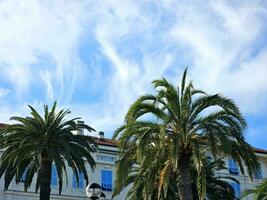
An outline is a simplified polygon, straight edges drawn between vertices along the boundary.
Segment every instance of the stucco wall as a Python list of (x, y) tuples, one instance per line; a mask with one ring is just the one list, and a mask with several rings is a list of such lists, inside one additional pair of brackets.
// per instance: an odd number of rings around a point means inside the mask
[[(12, 182), (10, 186), (8, 191), (3, 191), (3, 185), (4, 183), (3, 178), (0, 181), (0, 200), (37, 200), (39, 195), (34, 193), (35, 187), (35, 178), (31, 187), (27, 193), (23, 192), (23, 183), (16, 184), (14, 180)], [(52, 191), (51, 200), (86, 200), (85, 189), (85, 185), (83, 189), (72, 189), (72, 181), (73, 173), (69, 167), (68, 169), (68, 180), (69, 181), (64, 180), (64, 187), (63, 185), (62, 195), (58, 195), (58, 187), (52, 187)], [(95, 159), (97, 163), (96, 168), (92, 171), (88, 165), (87, 167), (89, 178), (90, 183), (96, 183), (101, 184), (101, 170), (106, 169), (111, 170), (113, 174), (113, 188), (116, 175), (116, 166), (114, 162), (110, 162), (98, 160), (96, 156), (98, 154), (94, 154)], [(240, 183), (241, 187), (241, 191), (252, 188), (261, 182), (261, 180), (250, 180), (246, 172), (243, 176), (241, 173), (238, 175), (233, 175)], [(100, 146), (99, 155), (107, 155), (115, 157), (117, 156), (117, 150), (115, 147), (105, 146)], [(267, 177), (267, 165), (265, 155), (261, 154), (257, 154), (261, 163), (263, 177)], [(127, 187), (120, 195), (114, 198), (114, 200), (124, 200), (128, 189)], [(228, 169), (220, 172), (221, 175), (230, 175)], [(112, 192), (105, 192), (107, 199), (111, 199), (112, 195)], [(228, 161), (227, 157), (224, 158), (226, 166), (228, 166)], [(245, 198), (248, 200), (252, 199), (251, 195), (250, 197)], [(68, 182), (68, 186), (66, 183)]]

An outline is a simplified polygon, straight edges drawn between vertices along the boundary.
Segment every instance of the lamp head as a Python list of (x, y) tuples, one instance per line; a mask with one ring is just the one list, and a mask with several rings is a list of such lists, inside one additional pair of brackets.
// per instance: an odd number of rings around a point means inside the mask
[(101, 187), (100, 185), (96, 183), (93, 183), (89, 185), (86, 187), (86, 195), (89, 197), (100, 197), (101, 195)]

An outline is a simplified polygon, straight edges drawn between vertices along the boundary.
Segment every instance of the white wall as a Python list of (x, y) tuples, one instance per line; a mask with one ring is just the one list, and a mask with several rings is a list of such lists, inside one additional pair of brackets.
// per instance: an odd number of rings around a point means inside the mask
[[(114, 183), (116, 175), (116, 167), (115, 162), (99, 160), (97, 159), (97, 155), (104, 155), (109, 156), (116, 159), (117, 157), (117, 148), (109, 146), (99, 145), (99, 152), (93, 155), (96, 162), (96, 166), (94, 170), (91, 169), (89, 165), (86, 166), (89, 178), (89, 183), (96, 183), (101, 184), (101, 170), (103, 169), (112, 170), (113, 185), (114, 189)], [(8, 191), (3, 191), (4, 187), (4, 182), (3, 177), (0, 181), (0, 200), (35, 200), (39, 199), (39, 194), (35, 194), (35, 185), (36, 177), (34, 177), (32, 184), (28, 192), (24, 192), (23, 183), (16, 184), (14, 180), (11, 183)], [(51, 186), (51, 200), (68, 200), (66, 199), (73, 200), (79, 200), (86, 199), (85, 188), (86, 184), (84, 180), (84, 189), (76, 188), (72, 188), (72, 183), (73, 173), (71, 168), (67, 168), (68, 180), (68, 186), (65, 177), (63, 182), (62, 195), (58, 195), (58, 186)], [(121, 192), (123, 193), (115, 198), (117, 200), (121, 200), (125, 199), (125, 192)], [(112, 195), (112, 192), (104, 192), (107, 197), (107, 199), (111, 199)]]
[[(97, 162), (96, 168), (92, 171), (88, 165), (87, 167), (89, 178), (90, 183), (96, 183), (101, 184), (101, 170), (106, 169), (111, 170), (113, 174), (113, 189), (114, 187), (114, 183), (116, 175), (116, 166), (114, 162), (108, 161), (98, 160), (96, 155), (105, 155), (117, 158), (117, 150), (115, 147), (105, 146), (101, 145), (98, 153), (94, 154), (95, 161)], [(27, 193), (23, 192), (23, 183), (19, 183), (18, 185), (13, 181), (10, 186), (8, 191), (3, 192), (4, 184), (3, 177), (0, 181), (0, 200), (38, 200), (38, 194), (34, 194), (35, 188), (35, 178), (33, 181), (32, 186)], [(66, 180), (64, 180), (64, 184), (62, 192), (62, 195), (58, 195), (58, 187), (52, 187), (51, 196), (51, 200), (86, 200), (85, 189), (86, 185), (83, 189), (72, 189), (72, 180), (73, 174), (72, 170), (68, 167), (68, 185), (66, 184)], [(241, 190), (249, 189), (254, 187), (259, 184), (261, 180), (250, 180), (246, 172), (244, 176), (240, 173), (239, 175), (232, 175), (241, 183)], [(262, 167), (263, 177), (267, 177), (267, 163), (265, 158), (263, 154), (257, 154), (260, 160)], [(120, 195), (115, 197), (114, 200), (124, 200), (128, 189), (127, 187)], [(112, 192), (105, 192), (107, 199), (111, 199)], [(228, 169), (220, 172), (220, 173), (229, 175)], [(224, 157), (226, 168), (228, 165), (228, 158)], [(253, 197), (249, 197), (244, 199), (250, 200)]]

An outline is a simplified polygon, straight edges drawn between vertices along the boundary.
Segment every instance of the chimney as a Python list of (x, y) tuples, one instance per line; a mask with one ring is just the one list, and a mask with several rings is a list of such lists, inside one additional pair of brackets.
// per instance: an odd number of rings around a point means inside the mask
[[(84, 129), (82, 128), (78, 130), (77, 133), (79, 135), (84, 135)], [(78, 120), (77, 123), (78, 124), (84, 124), (84, 121), (82, 121)]]
[(99, 138), (101, 139), (104, 139), (104, 133), (105, 132), (101, 131), (97, 134), (99, 134)]

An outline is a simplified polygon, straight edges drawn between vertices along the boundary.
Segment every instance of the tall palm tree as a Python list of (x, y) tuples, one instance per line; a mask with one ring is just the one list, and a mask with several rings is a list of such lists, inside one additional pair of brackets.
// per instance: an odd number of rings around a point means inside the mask
[(56, 113), (56, 101), (50, 111), (47, 105), (44, 106), (44, 116), (42, 117), (33, 107), (29, 106), (31, 113), (31, 117), (10, 117), (17, 123), (10, 125), (1, 132), (0, 145), (0, 149), (4, 150), (0, 162), (0, 177), (4, 176), (5, 184), (5, 188), (7, 190), (13, 178), (18, 182), (26, 172), (24, 187), (25, 191), (30, 187), (35, 173), (37, 178), (36, 183), (36, 192), (40, 189), (40, 200), (50, 200), (51, 182), (51, 178), (52, 164), (55, 164), (58, 178), (59, 190), (59, 194), (61, 194), (63, 181), (63, 173), (64, 173), (67, 181), (67, 174), (66, 163), (73, 171), (78, 181), (79, 179), (79, 172), (83, 174), (88, 185), (88, 177), (86, 167), (86, 161), (92, 167), (96, 164), (91, 154), (94, 150), (95, 143), (91, 137), (73, 134), (73, 131), (77, 131), (81, 129), (86, 129), (91, 132), (95, 130), (87, 125), (76, 123), (77, 118), (67, 120), (66, 116), (70, 114), (70, 110), (61, 110)]
[[(154, 161), (159, 159), (151, 156), (144, 162), (140, 166), (133, 169), (131, 171), (128, 175), (123, 185), (117, 184), (120, 180), (116, 177), (116, 183), (113, 195), (115, 196), (119, 194), (125, 187), (131, 187), (126, 196), (126, 200), (154, 199), (167, 200), (171, 200), (175, 199), (179, 200), (178, 191), (176, 186), (177, 182), (175, 175), (168, 178), (168, 184), (163, 183), (163, 189), (159, 190), (158, 186), (160, 183), (160, 174), (158, 173), (162, 170), (157, 168), (162, 166), (154, 164), (158, 161)], [(220, 174), (219, 171), (227, 169), (222, 158), (212, 161), (204, 157), (203, 156), (202, 161), (203, 165), (200, 173), (197, 172), (195, 168), (191, 169), (192, 179), (191, 187), (193, 194), (193, 199), (197, 200), (201, 199), (202, 193), (203, 188), (205, 187), (205, 194), (208, 199), (225, 200), (235, 200), (235, 193), (232, 187), (228, 182), (237, 182), (236, 179), (230, 176)], [(120, 163), (121, 160), (117, 161)]]
[[(140, 165), (149, 156), (162, 158), (161, 163), (163, 166), (159, 172), (161, 183), (168, 182), (169, 177), (173, 176), (177, 177), (177, 187), (180, 200), (193, 200), (193, 194), (191, 184), (193, 180), (189, 169), (196, 168), (199, 174), (202, 165), (201, 156), (203, 150), (210, 150), (215, 158), (218, 153), (231, 156), (239, 164), (241, 172), (244, 173), (243, 160), (250, 177), (259, 167), (257, 159), (250, 146), (245, 140), (243, 133), (246, 123), (238, 108), (233, 101), (219, 94), (209, 95), (202, 91), (194, 88), (192, 82), (187, 83), (186, 78), (187, 70), (185, 70), (180, 87), (176, 87), (163, 78), (152, 82), (156, 91), (156, 95), (152, 94), (144, 95), (137, 99), (129, 109), (126, 115), (124, 124), (115, 133), (113, 138), (118, 139), (121, 150), (121, 156), (123, 160), (118, 167), (118, 172), (120, 183), (116, 184), (122, 184), (125, 180), (124, 175), (130, 173), (132, 166), (136, 163)], [(157, 143), (160, 148), (152, 155), (146, 154), (145, 148), (153, 148)], [(203, 190), (201, 200), (205, 198), (205, 190)], [(159, 188), (164, 184), (158, 184)], [(160, 155), (165, 153), (165, 157)], [(133, 157), (136, 153), (136, 159)]]
[(257, 186), (253, 189), (247, 190), (244, 192), (243, 197), (245, 197), (251, 194), (255, 195), (254, 196), (254, 200), (267, 200), (267, 178), (263, 180), (262, 183)]

